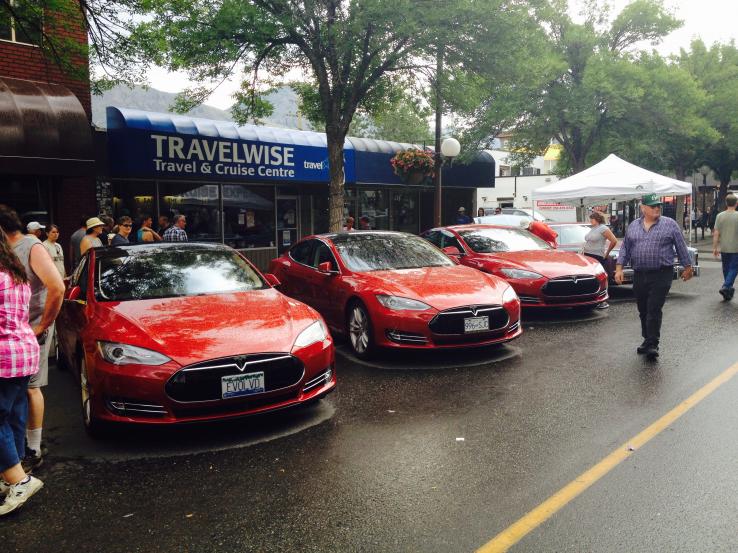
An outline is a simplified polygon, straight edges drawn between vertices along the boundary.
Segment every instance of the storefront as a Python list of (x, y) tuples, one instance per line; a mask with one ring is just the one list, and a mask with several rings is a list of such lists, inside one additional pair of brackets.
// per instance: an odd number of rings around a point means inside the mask
[[(100, 179), (98, 194), (102, 210), (109, 210), (114, 216), (129, 215), (137, 221), (146, 216), (183, 214), (187, 216), (187, 233), (191, 241), (222, 242), (242, 251), (261, 268), (303, 236), (327, 231), (328, 225), (328, 170), (326, 137), (320, 133), (247, 125), (109, 107), (107, 139), (108, 173)], [(345, 142), (346, 216), (368, 217), (372, 228), (417, 232), (432, 225), (433, 189), (427, 186), (407, 187), (393, 174), (389, 161), (393, 154), (411, 145), (350, 138)], [(493, 186), (494, 162), (491, 158), (444, 170), (446, 217), (450, 223), (457, 208), (462, 205), (471, 210), (474, 191), (478, 186)]]
[(96, 208), (94, 179), (95, 167), (90, 126), (86, 113), (77, 97), (66, 86), (0, 77), (0, 181), (0, 202), (16, 209), (24, 224), (34, 220), (46, 224), (52, 221), (60, 226), (65, 237), (78, 228), (82, 213), (93, 213)]

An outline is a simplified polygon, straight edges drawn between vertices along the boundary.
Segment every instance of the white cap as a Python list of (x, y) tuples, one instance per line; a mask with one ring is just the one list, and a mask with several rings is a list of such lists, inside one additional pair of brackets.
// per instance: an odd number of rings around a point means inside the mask
[(466, 209), (462, 206), (463, 207), (459, 207), (458, 211), (460, 212), (464, 212), (465, 210)]
[(45, 226), (36, 221), (31, 221), (33, 222), (29, 222), (27, 226), (27, 230), (31, 232), (47, 228)]

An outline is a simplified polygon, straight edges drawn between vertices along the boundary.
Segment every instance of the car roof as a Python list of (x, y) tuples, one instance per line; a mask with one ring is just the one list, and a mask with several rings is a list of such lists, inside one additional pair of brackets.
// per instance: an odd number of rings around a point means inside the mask
[(416, 236), (408, 233), (392, 231), (374, 230), (356, 230), (345, 231), (334, 233), (326, 233), (304, 237), (302, 241), (310, 239), (328, 239), (334, 242), (339, 241), (344, 241), (349, 238), (355, 236), (409, 236)]
[(118, 246), (98, 247), (94, 248), (96, 258), (107, 258), (133, 256), (164, 252), (216, 251), (231, 252), (235, 250), (223, 244), (211, 243), (183, 242), (160, 242), (156, 243), (136, 244)]
[(525, 230), (520, 227), (512, 225), (502, 225), (480, 224), (469, 224), (467, 225), (456, 225), (444, 227), (440, 227), (437, 229), (431, 229), (433, 230), (444, 229), (448, 229), (453, 230), (457, 232), (468, 230), (498, 229), (512, 229)]

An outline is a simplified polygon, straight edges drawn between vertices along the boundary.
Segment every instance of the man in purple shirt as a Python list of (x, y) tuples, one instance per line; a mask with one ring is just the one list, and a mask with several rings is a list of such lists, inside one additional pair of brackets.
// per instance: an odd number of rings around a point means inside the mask
[(684, 268), (682, 279), (686, 281), (693, 277), (693, 267), (686, 243), (678, 225), (673, 219), (661, 216), (661, 198), (653, 193), (643, 197), (641, 205), (641, 216), (629, 225), (616, 262), (615, 281), (621, 285), (623, 281), (623, 266), (630, 262), (634, 270), (633, 290), (636, 298), (644, 341), (637, 349), (638, 354), (644, 354), (652, 360), (658, 357), (663, 305), (672, 283), (674, 255), (675, 250), (680, 263)]

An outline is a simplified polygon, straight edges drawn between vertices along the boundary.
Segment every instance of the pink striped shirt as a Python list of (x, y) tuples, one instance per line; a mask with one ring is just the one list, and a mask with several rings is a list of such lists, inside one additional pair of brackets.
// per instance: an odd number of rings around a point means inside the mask
[(16, 284), (10, 275), (4, 271), (0, 270), (0, 378), (13, 378), (34, 375), (39, 369), (39, 346), (29, 322), (29, 307), (31, 295), (31, 290), (28, 284)]

